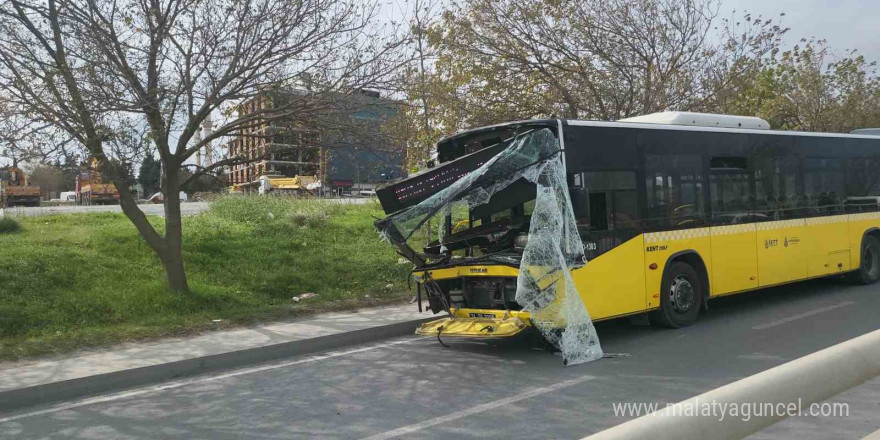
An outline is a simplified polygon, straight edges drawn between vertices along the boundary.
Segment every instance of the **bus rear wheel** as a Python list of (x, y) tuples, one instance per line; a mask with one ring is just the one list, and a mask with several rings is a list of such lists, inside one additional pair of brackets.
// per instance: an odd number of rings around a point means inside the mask
[(867, 235), (863, 241), (861, 251), (861, 263), (859, 269), (852, 274), (852, 280), (857, 283), (865, 285), (877, 283), (880, 278), (880, 240), (873, 236)]
[(670, 265), (663, 278), (660, 295), (660, 309), (648, 315), (652, 324), (670, 328), (677, 328), (691, 325), (698, 319), (704, 296), (699, 276), (691, 265), (681, 262), (675, 262)]

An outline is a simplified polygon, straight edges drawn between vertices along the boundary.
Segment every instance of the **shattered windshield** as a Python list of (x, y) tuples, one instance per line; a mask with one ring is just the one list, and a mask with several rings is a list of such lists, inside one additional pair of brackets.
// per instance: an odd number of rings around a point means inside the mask
[[(401, 253), (409, 258), (420, 268), (426, 265), (425, 255), (417, 254), (406, 246), (406, 241), (433, 217), (450, 218), (455, 213), (468, 213), (471, 224), (474, 211), (480, 213), (480, 207), (504, 197), (533, 199), (528, 222), (517, 224), (513, 210), (508, 218), (499, 216), (495, 222), (489, 212), (489, 223), (471, 228), (472, 232), (482, 227), (490, 230), (489, 234), (507, 234), (520, 228), (524, 239), (518, 241), (521, 247), (515, 301), (531, 314), (532, 323), (550, 343), (559, 348), (567, 365), (599, 359), (602, 355), (597, 335), (583, 302), (573, 283), (570, 270), (584, 264), (584, 248), (578, 232), (569, 196), (565, 170), (558, 141), (552, 132), (547, 128), (520, 134), (502, 151), (488, 160), (480, 167), (420, 203), (377, 222), (376, 226), (383, 236), (401, 249)], [(446, 222), (436, 221), (439, 236), (436, 252), (447, 255), (456, 233), (444, 239), (449, 231)], [(477, 237), (464, 237), (467, 244)]]

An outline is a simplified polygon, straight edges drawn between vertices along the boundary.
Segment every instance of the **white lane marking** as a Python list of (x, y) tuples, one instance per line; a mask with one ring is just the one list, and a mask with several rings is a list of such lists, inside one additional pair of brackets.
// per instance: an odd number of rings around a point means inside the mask
[(122, 392), (79, 400), (74, 402), (56, 405), (45, 409), (0, 418), (0, 423), (77, 408), (90, 405), (109, 402), (127, 398), (179, 388), (189, 385), (219, 380), (302, 364), (315, 362), (338, 357), (424, 340), (429, 338), (422, 337), (413, 339), (408, 339), (373, 345), (356, 349), (328, 353), (297, 360), (257, 367), (245, 368), (218, 375), (181, 380), (129, 391)]
[(594, 379), (596, 377), (590, 376), (584, 376), (579, 378), (565, 381), (545, 387), (535, 388), (519, 394), (448, 414), (421, 422), (360, 439), (362, 440), (384, 440), (394, 438), (440, 424), (473, 415), (533, 397), (562, 389)]
[(853, 301), (845, 301), (825, 307), (813, 310), (778, 320), (751, 327), (752, 330), (764, 330), (791, 322), (796, 320), (805, 318), (829, 311), (839, 308), (855, 304)]

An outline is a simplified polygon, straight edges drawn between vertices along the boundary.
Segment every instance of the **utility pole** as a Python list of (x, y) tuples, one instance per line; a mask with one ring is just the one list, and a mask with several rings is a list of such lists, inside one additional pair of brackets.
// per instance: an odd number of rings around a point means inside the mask
[[(213, 164), (213, 152), (211, 143), (209, 141), (203, 148), (199, 148), (196, 152), (196, 165), (198, 168), (209, 167)], [(197, 144), (201, 143), (202, 139), (206, 139), (212, 134), (212, 123), (210, 115), (202, 123), (201, 129), (196, 131), (194, 137), (194, 143)]]
[[(202, 150), (201, 148), (196, 151), (195, 158), (196, 163), (195, 164), (197, 168), (202, 168)], [(201, 141), (201, 130), (197, 130), (194, 135), (194, 142), (197, 146)]]
[[(213, 150), (211, 142), (209, 142), (204, 146), (205, 154), (203, 162), (203, 167), (209, 167), (213, 164), (214, 160), (213, 155)], [(209, 114), (205, 119), (202, 124), (202, 139), (207, 139), (212, 133), (212, 126), (213, 128), (211, 117)]]

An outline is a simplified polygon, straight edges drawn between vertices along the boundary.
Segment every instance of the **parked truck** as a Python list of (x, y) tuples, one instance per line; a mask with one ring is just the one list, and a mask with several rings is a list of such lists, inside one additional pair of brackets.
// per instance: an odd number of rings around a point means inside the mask
[(0, 207), (29, 206), (40, 206), (41, 202), (41, 191), (39, 186), (29, 185), (26, 173), (14, 164), (12, 166), (4, 168), (0, 168)]
[(76, 197), (76, 204), (83, 205), (94, 205), (119, 204), (119, 192), (113, 183), (105, 183), (102, 175), (95, 164), (93, 163), (89, 170), (79, 173), (76, 177), (76, 185), (75, 189)]

